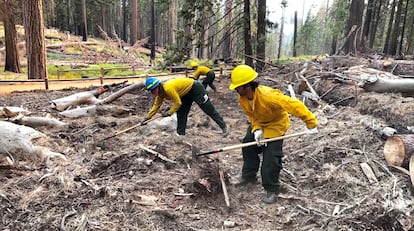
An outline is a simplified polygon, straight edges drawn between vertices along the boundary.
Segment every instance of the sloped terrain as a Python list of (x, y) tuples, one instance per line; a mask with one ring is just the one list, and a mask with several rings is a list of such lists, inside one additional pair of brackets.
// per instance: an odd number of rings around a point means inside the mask
[[(0, 230), (227, 230), (410, 230), (414, 223), (412, 215), (412, 186), (408, 175), (387, 166), (383, 156), (384, 141), (368, 128), (364, 122), (393, 124), (382, 102), (396, 104), (412, 99), (395, 94), (380, 94), (359, 92), (357, 99), (373, 97), (379, 100), (352, 101), (326, 107), (312, 103), (308, 98), (305, 102), (320, 120), (319, 133), (311, 137), (304, 136), (284, 140), (284, 169), (281, 174), (282, 191), (274, 205), (261, 204), (260, 199), (264, 191), (260, 184), (243, 187), (235, 187), (232, 182), (239, 177), (242, 163), (241, 149), (228, 152), (199, 157), (197, 162), (192, 157), (191, 144), (205, 151), (241, 143), (248, 123), (237, 102), (237, 94), (228, 90), (229, 76), (224, 75), (216, 78), (217, 93), (208, 92), (213, 103), (224, 118), (230, 128), (230, 136), (221, 138), (220, 129), (195, 105), (191, 108), (186, 137), (175, 137), (174, 132), (174, 121), (160, 125), (154, 122), (107, 140), (101, 140), (115, 132), (134, 125), (140, 121), (152, 105), (152, 97), (142, 90), (123, 96), (112, 104), (128, 107), (132, 113), (121, 117), (103, 115), (76, 119), (59, 118), (69, 125), (62, 129), (38, 129), (49, 136), (48, 147), (65, 154), (70, 161), (64, 162), (55, 159), (47, 165), (20, 160), (17, 167), (9, 167), (3, 161), (0, 170), (0, 210), (2, 215)], [(86, 90), (81, 88), (47, 92), (39, 91), (14, 93), (0, 97), (0, 106), (22, 106), (40, 117), (49, 114), (59, 119), (58, 113), (48, 107), (51, 100)], [(270, 71), (258, 77), (261, 83), (286, 90), (286, 74), (283, 78), (275, 72)], [(361, 164), (369, 164), (378, 180), (371, 183), (361, 169)], [(289, 133), (304, 131), (305, 124), (293, 116)], [(230, 205), (226, 205), (219, 175), (220, 168), (224, 172)], [(143, 149), (148, 148), (175, 162), (167, 161), (159, 156)], [(336, 96), (332, 91), (324, 102)], [(413, 111), (407, 111), (406, 115), (412, 115)], [(354, 87), (344, 84), (345, 89)]]

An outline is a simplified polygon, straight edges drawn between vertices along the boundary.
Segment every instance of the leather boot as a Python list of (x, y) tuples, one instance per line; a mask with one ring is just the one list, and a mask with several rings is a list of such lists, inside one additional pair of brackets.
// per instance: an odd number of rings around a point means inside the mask
[(255, 179), (252, 179), (240, 178), (240, 180), (234, 184), (237, 187), (241, 186), (245, 186), (249, 184), (255, 184), (257, 181), (257, 179), (253, 178)]
[(262, 197), (262, 202), (267, 204), (271, 204), (275, 202), (276, 200), (277, 193), (275, 192), (273, 192), (267, 191), (263, 198)]

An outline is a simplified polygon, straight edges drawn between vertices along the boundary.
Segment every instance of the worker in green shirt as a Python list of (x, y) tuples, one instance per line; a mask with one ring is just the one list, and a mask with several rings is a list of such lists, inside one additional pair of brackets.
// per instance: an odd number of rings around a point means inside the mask
[(207, 76), (202, 80), (202, 84), (206, 90), (208, 85), (209, 86), (214, 90), (212, 91), (217, 92), (217, 90), (213, 82), (215, 78), (215, 74), (213, 70), (206, 66), (199, 66), (197, 62), (192, 61), (190, 64), (190, 68), (194, 70), (195, 70), (194, 74), (190, 77), (196, 80), (198, 80), (202, 74)]
[(144, 121), (153, 117), (163, 103), (164, 99), (171, 100), (173, 103), (168, 111), (162, 112), (162, 117), (172, 116), (176, 111), (177, 115), (177, 135), (180, 136), (185, 135), (185, 131), (187, 123), (187, 118), (193, 102), (196, 102), (202, 110), (206, 114), (217, 123), (217, 125), (221, 128), (223, 137), (228, 136), (228, 130), (226, 124), (211, 102), (203, 86), (198, 82), (190, 78), (182, 78), (172, 79), (162, 83), (159, 78), (151, 77), (146, 79), (145, 85), (147, 90), (156, 97), (152, 107), (149, 112), (148, 112)]

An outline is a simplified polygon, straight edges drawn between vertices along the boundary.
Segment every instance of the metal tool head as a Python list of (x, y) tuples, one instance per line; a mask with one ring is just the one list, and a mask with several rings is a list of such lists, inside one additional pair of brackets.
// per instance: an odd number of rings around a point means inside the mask
[(189, 146), (190, 146), (192, 153), (192, 160), (194, 161), (198, 161), (199, 157), (198, 159), (198, 154), (200, 153), (200, 149), (194, 145), (188, 142), (183, 142), (186, 144)]
[(192, 160), (194, 161), (198, 161), (199, 159), (199, 158), (198, 154), (200, 153), (200, 149), (194, 145), (191, 145), (192, 155)]

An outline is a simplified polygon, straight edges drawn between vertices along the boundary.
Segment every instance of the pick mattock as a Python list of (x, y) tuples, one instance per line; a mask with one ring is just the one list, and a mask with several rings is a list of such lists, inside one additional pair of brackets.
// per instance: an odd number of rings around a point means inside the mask
[(117, 136), (124, 133), (141, 126), (145, 125), (150, 122), (159, 118), (163, 116), (160, 115), (155, 115), (157, 116), (153, 116), (152, 118), (135, 125), (120, 131), (115, 132), (114, 134), (105, 138), (99, 141), (109, 140), (107, 139), (109, 139)]
[[(241, 148), (250, 146), (257, 145), (257, 141), (253, 141), (253, 142), (244, 143), (230, 146), (228, 146), (213, 150), (204, 152), (200, 152), (199, 148), (198, 148), (193, 145), (192, 146), (192, 159), (194, 160), (198, 160), (198, 157), (201, 156), (227, 151)], [(290, 138), (298, 136), (306, 135), (307, 133), (305, 130), (304, 132), (294, 133), (295, 134), (286, 135), (278, 137), (266, 139), (261, 140), (260, 143), (263, 144), (274, 141)]]

